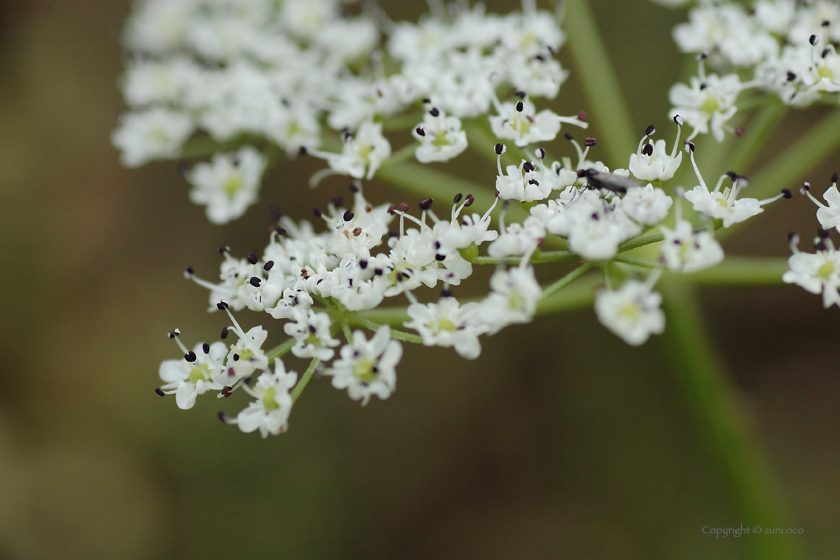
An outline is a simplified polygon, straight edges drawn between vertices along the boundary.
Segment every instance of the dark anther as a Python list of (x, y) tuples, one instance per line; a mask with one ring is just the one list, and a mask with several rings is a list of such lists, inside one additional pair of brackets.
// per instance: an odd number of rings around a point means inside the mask
[(708, 86), (706, 82), (700, 84), (699, 88), (701, 91), (705, 90)]
[(828, 20), (824, 20), (821, 22), (821, 26), (824, 27), (829, 27), (830, 25), (830, 21)]
[(221, 255), (230, 251), (230, 247), (228, 246), (220, 246), (218, 249), (218, 251)]
[(462, 193), (457, 193), (459, 194), (456, 194), (453, 200), (453, 201), (456, 205), (458, 203), (462, 200), (463, 196)]
[(733, 171), (727, 171), (726, 174), (732, 181), (735, 181), (738, 177), (737, 173)]
[(527, 95), (526, 94), (524, 91), (518, 91), (514, 94), (521, 99), (525, 99)]
[(790, 82), (794, 81), (796, 78), (797, 77), (796, 74), (790, 71), (788, 71), (787, 74), (787, 80)]
[(440, 262), (440, 261), (444, 261), (446, 259), (446, 255), (436, 254), (435, 257), (436, 260)]
[(332, 201), (333, 206), (337, 208), (342, 206), (343, 204), (343, 197), (339, 196), (338, 196), (332, 199)]
[(220, 310), (226, 310), (228, 307), (228, 303), (223, 300), (218, 303), (217, 304), (217, 308)]
[(539, 159), (544, 159), (546, 154), (544, 149), (538, 147), (535, 151), (535, 156)]
[(737, 127), (734, 132), (736, 136), (741, 137), (745, 133), (745, 129), (742, 127)]
[(275, 261), (269, 261), (265, 263), (263, 267), (265, 271), (270, 271), (273, 267), (275, 263), (273, 262)]
[(186, 162), (180, 162), (179, 165), (179, 171), (182, 175), (186, 175), (190, 170), (191, 169), (190, 165)]
[(440, 115), (440, 111), (437, 108), (433, 107), (429, 112), (433, 117), (437, 117)]
[(829, 55), (831, 51), (827, 48), (823, 50), (821, 54), (821, 58), (825, 58)]
[(468, 194), (465, 201), (464, 205), (465, 207), (469, 207), (473, 204), (475, 200), (472, 194)]
[(793, 194), (789, 188), (785, 188), (783, 189), (782, 190), (783, 198), (788, 199), (792, 198)]
[(431, 100), (429, 98), (425, 98), (421, 101), (425, 104), (427, 104), (431, 103)]
[(349, 186), (349, 190), (353, 193), (358, 193), (360, 190), (359, 186), (354, 183), (351, 183)]
[(802, 188), (801, 186), (801, 190), (803, 193), (810, 190), (811, 187), (809, 183), (808, 182), (804, 182)]
[(362, 234), (362, 229), (359, 227), (357, 227), (352, 230), (352, 234), (357, 237)]
[(232, 387), (228, 386), (227, 386), (222, 389), (221, 393), (224, 398), (229, 398), (232, 393)]
[(707, 52), (703, 52), (697, 55), (697, 60), (703, 60), (707, 58), (708, 57), (708, 53)]
[(378, 268), (374, 270), (374, 275), (379, 276), (380, 276), (383, 274), (383, 270)]
[(814, 244), (816, 252), (817, 251), (822, 252), (827, 250), (827, 244), (822, 240), (820, 240)]
[(284, 236), (288, 233), (287, 232), (284, 228), (280, 227), (276, 227), (275, 229), (274, 227), (274, 232), (278, 234), (280, 236)]
[(249, 376), (244, 379), (243, 380), (243, 384), (247, 385), (251, 386), (250, 385), (252, 381), (252, 378), (253, 377)]
[(191, 362), (195, 362), (197, 358), (195, 353), (192, 351), (190, 351), (184, 355), (186, 361)]
[(538, 181), (534, 179), (530, 179), (528, 183), (536, 186), (539, 186), (539, 182)]
[(433, 246), (436, 250), (439, 249), (440, 249), (441, 245), (440, 241), (436, 240), (433, 244)]
[(348, 210), (343, 215), (344, 222), (345, 221), (350, 221), (354, 218), (354, 214), (353, 212)]
[(837, 172), (836, 172), (834, 173), (833, 173), (831, 181), (833, 184), (838, 182), (839, 177)]
[(797, 238), (797, 234), (795, 232), (791, 231), (788, 235), (788, 243), (793, 242), (794, 239)]
[(205, 342), (202, 346), (202, 349), (205, 354), (209, 354), (210, 350), (210, 346), (209, 344)]
[(250, 284), (255, 287), (259, 287), (261, 283), (261, 279), (258, 277), (252, 277), (248, 280)]
[(160, 388), (156, 388), (155, 391), (156, 394), (162, 397), (166, 396), (165, 395), (164, 391)]
[(233, 361), (239, 361), (240, 357), (239, 354), (234, 354), (233, 357)]
[(568, 140), (573, 140), (574, 138), (572, 134), (568, 132), (566, 132), (565, 134), (564, 132), (564, 137)]
[(582, 111), (579, 111), (577, 116), (578, 120), (582, 121), (583, 122), (587, 122), (588, 118), (588, 117), (587, 113), (581, 110)]
[(433, 199), (431, 198), (425, 198), (420, 201), (419, 206), (421, 210), (425, 211), (430, 209), (433, 203)]
[(298, 153), (300, 156), (304, 156), (308, 155), (308, 153), (306, 147), (302, 146), (299, 149)]
[(223, 412), (219, 412), (217, 415), (218, 419), (222, 422), (226, 424), (227, 424), (228, 420), (228, 416)]
[(418, 126), (415, 130), (416, 133), (420, 136), (425, 136), (425, 131), (423, 127)]
[(643, 147), (642, 152), (645, 155), (650, 156), (652, 155), (654, 151), (653, 146), (652, 144), (647, 144)]
[(518, 101), (515, 106), (516, 111), (521, 112), (524, 110), (524, 104), (522, 101)]
[(321, 217), (322, 213), (320, 209), (317, 207), (316, 206), (313, 210), (313, 213), (315, 217)]
[(397, 204), (391, 204), (388, 208), (387, 210), (388, 214), (393, 215), (396, 209)]
[(398, 231), (394, 230), (389, 230), (388, 235), (392, 238), (398, 238), (400, 237), (400, 233)]
[(221, 339), (226, 339), (228, 335), (228, 327), (224, 327), (221, 332), (221, 336), (220, 334)]
[(406, 203), (400, 203), (399, 207), (400, 211), (405, 212), (407, 212), (409, 208), (408, 204)]
[(319, 331), (315, 327), (315, 325), (309, 325), (309, 332), (312, 332), (310, 333), (314, 334)]
[(271, 207), (268, 212), (270, 220), (273, 222), (277, 222), (282, 218), (283, 214), (279, 209), (275, 207)]
[(254, 253), (253, 252), (248, 255), (248, 262), (253, 265), (256, 265), (259, 260), (258, 256)]
[(589, 147), (594, 146), (597, 144), (597, 140), (593, 137), (585, 137), (584, 142), (585, 146)]
[(359, 261), (359, 265), (361, 269), (366, 269), (368, 265), (368, 261), (364, 259), (363, 259)]
[(809, 39), (810, 44), (813, 46), (817, 45), (819, 41), (819, 37), (816, 35), (811, 35)]
[(820, 239), (826, 239), (830, 237), (830, 232), (827, 230), (820, 228), (817, 230), (817, 234)]
[(504, 151), (504, 145), (500, 143), (497, 143), (495, 146), (495, 151), (497, 155), (501, 155)]
[(652, 136), (656, 131), (655, 127), (652, 125), (651, 125), (646, 128), (645, 133), (646, 136)]
[(531, 162), (526, 161), (523, 165), (523, 170), (526, 174), (527, 173), (534, 171), (535, 167)]
[(444, 288), (441, 292), (441, 297), (444, 298), (452, 297), (453, 295), (451, 290)]
[(689, 150), (692, 152), (696, 151), (695, 150), (695, 144), (692, 142), (688, 142)]

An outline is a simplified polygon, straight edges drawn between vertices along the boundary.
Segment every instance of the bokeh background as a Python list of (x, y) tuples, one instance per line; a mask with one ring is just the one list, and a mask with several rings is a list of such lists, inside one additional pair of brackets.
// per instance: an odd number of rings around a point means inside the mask
[[(840, 555), (840, 445), (838, 309), (822, 310), (820, 299), (798, 288), (708, 289), (702, 292), (703, 312), (725, 360), (745, 415), (757, 435), (792, 526), (805, 534), (718, 539), (701, 533), (704, 526), (727, 527), (743, 523), (682, 393), (679, 371), (662, 358), (668, 338), (656, 338), (640, 349), (629, 348), (599, 325), (590, 309), (540, 319), (487, 339), (481, 359), (469, 362), (446, 350), (407, 347), (394, 396), (363, 408), (322, 379), (314, 379), (294, 409), (289, 434), (266, 440), (219, 423), (214, 416), (221, 409), (234, 413), (246, 403), (203, 399), (188, 413), (154, 394), (159, 361), (180, 355), (164, 334), (177, 325), (193, 340), (215, 339), (225, 320), (205, 312), (207, 293), (181, 277), (184, 264), (211, 278), (218, 268), (217, 246), (228, 243), (238, 255), (266, 245), (269, 206), (307, 217), (311, 207), (344, 192), (344, 181), (328, 181), (316, 192), (302, 186), (319, 164), (306, 160), (279, 164), (264, 181), (262, 200), (242, 220), (221, 228), (207, 223), (201, 208), (191, 205), (176, 163), (155, 163), (134, 171), (121, 168), (108, 137), (123, 107), (117, 86), (123, 60), (118, 38), (130, 2), (107, 0), (5, 0), (0, 3), (0, 314), (0, 556), (9, 560), (52, 558), (118, 559), (329, 558), (548, 559), (737, 559), (750, 557), (749, 538), (795, 539), (807, 557), (830, 559)], [(670, 39), (670, 28), (684, 16), (641, 0), (591, 0), (640, 132), (651, 122), (666, 130), (667, 90), (683, 64)], [(786, 233), (793, 228), (808, 237), (817, 226), (812, 205), (801, 198), (774, 206), (726, 245), (727, 253), (787, 256)], [(573, 73), (553, 107), (565, 115), (587, 108)], [(425, 9), (422, 2), (382, 2), (392, 14), (414, 16)], [(465, 158), (465, 171), (490, 185), (494, 167)], [(840, 157), (804, 177), (823, 188)], [(799, 130), (822, 116), (819, 111), (791, 116), (784, 126)], [(403, 196), (381, 188), (368, 192), (378, 202)], [(242, 313), (239, 320), (249, 326), (265, 318)], [(592, 115), (595, 136), (610, 132)], [(766, 157), (785, 147), (783, 135)], [(559, 57), (570, 68), (568, 48)]]

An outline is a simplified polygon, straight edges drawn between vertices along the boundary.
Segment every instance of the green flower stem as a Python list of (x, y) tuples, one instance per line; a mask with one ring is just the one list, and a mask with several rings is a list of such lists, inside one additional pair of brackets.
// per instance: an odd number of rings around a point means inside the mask
[(314, 358), (301, 378), (291, 392), (292, 401), (295, 402), (303, 391), (314, 374), (320, 362), (319, 358)]
[[(685, 400), (696, 419), (698, 435), (705, 440), (711, 460), (736, 510), (738, 521), (749, 527), (794, 527), (780, 508), (775, 483), (755, 437), (750, 430), (733, 387), (727, 377), (723, 364), (707, 334), (694, 289), (689, 284), (662, 279), (657, 287), (664, 295), (668, 322), (662, 346), (671, 363), (673, 372), (682, 388)], [(801, 557), (794, 539), (771, 539), (759, 534), (743, 541), (752, 551), (752, 557), (763, 560), (792, 560)]]
[[(391, 337), (395, 339), (413, 343), (422, 344), (423, 340), (420, 336), (407, 333), (391, 328)], [(363, 327), (376, 332), (384, 323), (381, 324), (363, 317), (356, 317), (350, 320), (355, 325)], [(406, 314), (406, 320), (408, 317), (406, 312)]]
[(544, 297), (538, 302), (536, 313), (537, 316), (548, 315), (578, 309), (589, 306), (593, 302), (595, 295), (596, 287), (602, 283), (600, 275), (589, 275), (579, 279), (574, 283), (549, 297)]
[(774, 130), (781, 122), (789, 109), (776, 98), (767, 99), (761, 96), (766, 102), (750, 122), (744, 136), (737, 142), (737, 146), (730, 157), (726, 159), (726, 163), (722, 170), (732, 170), (743, 174), (748, 171), (756, 156), (764, 146)]
[(641, 247), (662, 241), (664, 238), (662, 234), (655, 234), (648, 236), (642, 237), (630, 240), (620, 245), (618, 251), (621, 253), (625, 252)]
[(387, 159), (382, 162), (380, 169), (377, 173), (381, 173), (381, 169), (403, 162), (412, 158), (414, 155), (418, 146), (417, 142), (412, 142), (395, 152)]
[(627, 264), (639, 267), (646, 268), (655, 268), (660, 265), (656, 262), (648, 259), (630, 256), (618, 255), (612, 259), (613, 262)]
[(577, 71), (576, 75), (581, 81), (586, 97), (591, 104), (591, 113), (596, 122), (601, 123), (601, 131), (605, 133), (599, 140), (609, 156), (611, 167), (626, 167), (629, 156), (633, 153), (640, 138), (640, 134), (636, 134), (626, 102), (621, 92), (617, 78), (598, 30), (587, 0), (566, 0), (565, 20), (563, 27), (569, 35), (568, 45)]
[(777, 157), (752, 178), (752, 182), (747, 192), (750, 197), (761, 198), (777, 194), (782, 188), (787, 187), (795, 191), (804, 175), (818, 165), (828, 156), (835, 153), (840, 143), (840, 110), (834, 110), (805, 133), (781, 155)]
[(688, 274), (680, 274), (668, 275), (675, 281), (683, 280), (698, 285), (737, 286), (747, 286), (751, 287), (764, 286), (778, 286), (783, 285), (782, 276), (789, 268), (787, 259), (777, 258), (735, 257), (727, 257), (725, 261), (715, 267)]
[(281, 344), (268, 351), (266, 355), (270, 364), (272, 362), (277, 358), (279, 358), (289, 352), (297, 340), (293, 338), (290, 338)]
[[(568, 251), (554, 251), (550, 252), (541, 252), (532, 257), (529, 262), (533, 264), (559, 262), (572, 262), (581, 260), (579, 256)], [(506, 258), (484, 257), (480, 256), (470, 260), (471, 264), (488, 265), (492, 265), (504, 263), (509, 264), (518, 264), (521, 259), (517, 258)]]
[(543, 293), (540, 299), (546, 299), (567, 286), (586, 272), (596, 264), (589, 262), (583, 264), (566, 275), (562, 278), (547, 287), (543, 289)]

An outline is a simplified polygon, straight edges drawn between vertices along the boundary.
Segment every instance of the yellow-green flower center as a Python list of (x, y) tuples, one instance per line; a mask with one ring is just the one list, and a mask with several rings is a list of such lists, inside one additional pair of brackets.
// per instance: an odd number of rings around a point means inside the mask
[(207, 381), (207, 377), (202, 370), (207, 371), (208, 365), (203, 363), (198, 365), (194, 365), (191, 369), (189, 373), (188, 380), (194, 385), (201, 381)]
[(435, 327), (437, 328), (432, 329), (437, 333), (444, 331), (448, 331), (453, 332), (457, 330), (457, 326), (453, 322), (446, 318), (442, 318), (437, 319)]
[(224, 184), (223, 189), (224, 192), (230, 199), (244, 187), (243, 181), (241, 176), (237, 173), (230, 176)]
[(374, 369), (377, 362), (373, 360), (361, 359), (356, 362), (353, 371), (353, 375), (362, 382), (369, 383), (376, 380), (378, 376)]
[(834, 75), (833, 71), (825, 65), (818, 67), (817, 72), (821, 78), (825, 78), (833, 81)]
[(276, 410), (280, 406), (275, 399), (276, 391), (276, 387), (270, 387), (263, 392), (262, 399), (263, 405), (266, 411)]
[(441, 148), (452, 145), (447, 139), (445, 133), (441, 133), (436, 135), (434, 141), (433, 139), (432, 145), (438, 148)]
[(834, 264), (830, 262), (826, 262), (821, 265), (817, 272), (817, 276), (823, 280), (828, 280), (835, 270)]
[(700, 109), (708, 115), (712, 115), (720, 109), (720, 106), (716, 98), (712, 97), (708, 97), (705, 102), (701, 105)]
[(633, 302), (629, 302), (622, 305), (619, 310), (619, 315), (624, 319), (630, 321), (634, 321), (638, 320), (641, 314), (641, 308), (637, 303)]

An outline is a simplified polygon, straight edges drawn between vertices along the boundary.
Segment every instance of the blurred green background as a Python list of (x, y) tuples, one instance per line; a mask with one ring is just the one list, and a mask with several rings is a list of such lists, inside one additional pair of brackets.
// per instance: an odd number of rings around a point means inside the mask
[[(155, 163), (134, 171), (121, 168), (108, 137), (124, 107), (117, 87), (123, 59), (118, 37), (130, 3), (110, 0), (15, 0), (0, 2), (0, 284), (2, 288), (0, 426), (0, 558), (12, 560), (59, 558), (112, 559), (408, 558), (471, 559), (737, 559), (750, 557), (749, 538), (796, 540), (810, 559), (840, 556), (840, 445), (838, 309), (822, 310), (820, 298), (793, 287), (705, 290), (702, 308), (729, 368), (749, 424), (757, 433), (791, 523), (805, 534), (713, 538), (701, 530), (743, 523), (681, 392), (680, 372), (661, 357), (667, 338), (654, 339), (641, 349), (629, 348), (598, 324), (591, 309), (541, 319), (485, 339), (483, 356), (469, 363), (450, 351), (407, 346), (394, 396), (363, 408), (320, 378), (311, 383), (293, 412), (289, 434), (264, 440), (215, 420), (219, 409), (234, 413), (247, 402), (238, 394), (235, 402), (204, 398), (188, 413), (154, 394), (159, 362), (181, 354), (163, 334), (179, 326), (191, 342), (217, 337), (225, 318), (205, 313), (208, 293), (181, 278), (186, 263), (210, 279), (218, 269), (217, 246), (228, 243), (239, 256), (266, 245), (269, 205), (304, 218), (311, 207), (346, 191), (346, 182), (335, 178), (313, 192), (303, 185), (319, 163), (305, 159), (277, 166), (264, 182), (262, 200), (242, 220), (221, 228), (208, 224), (200, 207), (191, 205), (176, 163)], [(591, 1), (640, 131), (652, 122), (672, 138), (666, 119), (668, 86), (678, 79), (682, 62), (670, 40), (670, 28), (684, 16), (640, 0)], [(812, 205), (800, 198), (774, 206), (726, 245), (727, 253), (787, 256), (786, 232), (797, 229), (807, 239), (817, 226)], [(553, 107), (563, 115), (587, 108), (573, 73)], [(394, 16), (424, 12), (423, 2), (383, 2)], [(463, 171), (490, 185), (496, 169), (478, 160)], [(784, 126), (798, 130), (821, 116), (819, 111), (790, 116)], [(822, 191), (838, 160), (806, 176)], [(376, 187), (367, 192), (376, 203), (403, 197)], [(609, 134), (607, 126), (591, 114), (593, 136)], [(242, 312), (238, 318), (247, 328), (266, 318)], [(567, 47), (560, 59), (571, 68)], [(283, 339), (275, 328), (270, 344)]]

